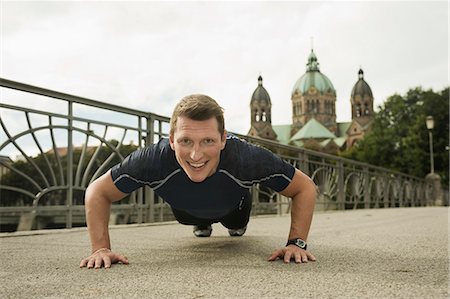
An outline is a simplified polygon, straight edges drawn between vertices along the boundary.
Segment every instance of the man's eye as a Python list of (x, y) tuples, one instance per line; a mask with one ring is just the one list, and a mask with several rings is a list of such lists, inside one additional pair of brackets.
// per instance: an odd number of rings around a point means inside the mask
[(184, 145), (188, 145), (192, 142), (188, 139), (182, 139), (181, 138), (180, 143)]
[(207, 144), (211, 144), (215, 143), (215, 140), (210, 138), (208, 138), (204, 140), (204, 143)]

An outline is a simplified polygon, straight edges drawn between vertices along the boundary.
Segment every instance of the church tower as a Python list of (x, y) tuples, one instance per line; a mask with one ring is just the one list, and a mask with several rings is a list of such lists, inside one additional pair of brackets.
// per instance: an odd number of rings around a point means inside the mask
[(350, 98), (352, 109), (352, 119), (359, 119), (359, 120), (372, 118), (374, 113), (373, 108), (373, 95), (370, 87), (364, 79), (364, 73), (362, 69), (358, 70), (358, 80), (354, 86), (351, 93), (351, 100)]
[(248, 133), (249, 136), (253, 136), (273, 140), (277, 140), (277, 135), (274, 131), (272, 127), (271, 120), (271, 102), (269, 94), (263, 86), (263, 79), (260, 75), (258, 78), (258, 86), (253, 93), (250, 104), (251, 118), (251, 127)]
[(292, 105), (292, 120), (294, 133), (303, 127), (307, 122), (313, 118), (317, 120), (331, 132), (336, 133), (337, 129), (335, 108), (336, 102), (336, 92), (330, 80), (325, 75), (320, 72), (319, 65), (316, 55), (312, 49), (308, 59), (306, 73), (299, 78), (295, 84), (291, 95)]
[(347, 131), (348, 138), (347, 139), (347, 148), (354, 146), (357, 141), (363, 138), (365, 133), (370, 129), (370, 126), (374, 116), (374, 111), (373, 104), (374, 100), (371, 88), (364, 79), (364, 73), (361, 68), (358, 72), (358, 80), (354, 86), (352, 90), (350, 99), (352, 111), (352, 121), (351, 125)]

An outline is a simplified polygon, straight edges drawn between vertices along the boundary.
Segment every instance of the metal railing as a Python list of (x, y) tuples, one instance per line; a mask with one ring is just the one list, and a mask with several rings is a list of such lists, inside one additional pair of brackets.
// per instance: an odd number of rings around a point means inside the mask
[[(116, 163), (120, 162), (132, 150), (151, 144), (168, 135), (170, 118), (151, 113), (105, 103), (0, 78), (2, 100), (0, 104), (0, 159), (0, 221), (18, 221), (18, 230), (47, 227), (51, 222), (63, 222), (67, 228), (84, 224), (84, 192), (89, 184)], [(267, 148), (276, 153), (310, 176), (318, 186), (319, 194), (316, 205), (319, 210), (418, 206), (432, 205), (430, 186), (423, 179), (338, 157), (296, 147), (282, 145), (272, 141), (236, 134), (240, 138)], [(149, 188), (145, 187), (134, 192), (125, 199), (113, 205), (111, 221), (115, 223), (137, 223), (163, 221), (172, 218), (168, 205)], [(271, 213), (287, 213), (291, 204), (288, 199), (257, 184), (252, 190), (254, 206), (252, 214)], [(6, 99), (15, 105), (5, 103)], [(32, 109), (30, 103), (38, 107)]]

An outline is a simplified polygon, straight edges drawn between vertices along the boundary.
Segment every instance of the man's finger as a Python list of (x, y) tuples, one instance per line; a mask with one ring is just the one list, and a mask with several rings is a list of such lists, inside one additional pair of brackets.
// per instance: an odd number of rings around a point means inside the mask
[(111, 261), (110, 257), (106, 255), (103, 259), (105, 269), (106, 268), (110, 268), (111, 266)]
[(125, 264), (129, 264), (129, 262), (126, 256), (124, 256), (119, 254), (118, 256), (117, 254), (117, 261), (122, 263)]
[(268, 259), (269, 261), (273, 261), (279, 256), (277, 254), (273, 253), (272, 254)]
[(80, 263), (80, 268), (86, 267), (88, 262), (87, 259), (83, 259)]
[(95, 259), (95, 269), (101, 268), (101, 267), (103, 263), (103, 258), (101, 256), (97, 256)]
[(284, 261), (285, 263), (289, 263), (291, 259), (292, 256), (292, 252), (288, 250), (287, 249), (284, 255)]
[(94, 267), (95, 260), (93, 258), (89, 258), (87, 265), (87, 268), (90, 269)]
[(316, 260), (315, 256), (308, 252), (307, 251), (308, 259), (311, 261), (316, 261)]
[(271, 256), (270, 256), (268, 260), (271, 261), (273, 261), (276, 260), (279, 256), (280, 258), (283, 257), (282, 251), (283, 250), (279, 249), (275, 251), (274, 251)]
[(302, 263), (302, 256), (300, 252), (295, 252), (294, 254), (296, 264), (297, 263)]
[(302, 252), (301, 255), (301, 262), (306, 263), (308, 262), (308, 257), (306, 253), (304, 252)]

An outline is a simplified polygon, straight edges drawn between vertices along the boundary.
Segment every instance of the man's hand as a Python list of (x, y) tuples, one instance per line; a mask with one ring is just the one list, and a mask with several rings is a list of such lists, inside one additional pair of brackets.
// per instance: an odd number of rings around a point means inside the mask
[(129, 264), (127, 257), (123, 256), (124, 255), (114, 253), (110, 249), (106, 248), (101, 248), (93, 253), (88, 257), (82, 260), (80, 264), (80, 268), (86, 267), (89, 269), (93, 268), (97, 269), (103, 266), (106, 268), (110, 268), (112, 263), (113, 264), (120, 262), (124, 264)]
[(294, 259), (296, 263), (306, 263), (309, 261), (316, 261), (316, 259), (309, 251), (305, 250), (302, 249), (295, 245), (289, 245), (285, 247), (275, 250), (269, 258), (268, 261), (273, 261), (277, 259), (278, 258), (283, 259), (285, 263), (289, 263), (292, 259)]

